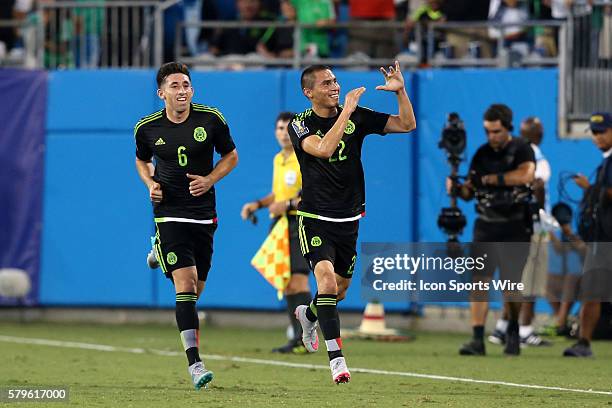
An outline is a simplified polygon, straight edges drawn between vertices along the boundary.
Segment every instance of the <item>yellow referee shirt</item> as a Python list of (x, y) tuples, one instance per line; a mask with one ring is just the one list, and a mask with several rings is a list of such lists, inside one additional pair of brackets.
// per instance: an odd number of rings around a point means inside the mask
[[(273, 181), (272, 190), (275, 196), (275, 201), (286, 201), (297, 197), (302, 188), (302, 178), (299, 163), (294, 151), (285, 159), (282, 152), (280, 152), (274, 157), (273, 166)], [(295, 213), (293, 210), (289, 213)]]

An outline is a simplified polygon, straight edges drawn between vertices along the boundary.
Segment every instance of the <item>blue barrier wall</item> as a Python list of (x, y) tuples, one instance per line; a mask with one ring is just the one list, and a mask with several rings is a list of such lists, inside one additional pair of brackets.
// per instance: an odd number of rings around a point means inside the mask
[[(50, 75), (45, 191), (45, 200), (40, 302), (45, 305), (172, 306), (175, 299), (169, 283), (158, 271), (150, 271), (144, 262), (153, 228), (147, 194), (134, 169), (133, 125), (140, 117), (162, 107), (155, 94), (154, 71), (119, 71), (85, 72), (55, 72)], [(435, 226), (438, 209), (447, 202), (442, 185), (448, 170), (442, 153), (436, 146), (447, 111), (458, 111), (466, 121), (469, 137), (469, 154), (483, 141), (481, 116), (487, 105), (494, 102), (507, 102), (515, 111), (517, 120), (529, 114), (541, 116), (546, 129), (544, 149), (554, 169), (563, 166), (589, 173), (599, 160), (598, 152), (587, 142), (560, 142), (555, 138), (556, 106), (556, 71), (451, 70), (447, 71), (421, 71), (414, 75), (406, 75), (417, 113), (418, 130), (409, 135), (369, 136), (364, 146), (368, 214), (361, 224), (360, 240), (365, 241), (436, 241), (443, 238)], [(273, 156), (279, 150), (273, 135), (275, 115), (282, 110), (303, 111), (309, 103), (299, 90), (299, 72), (273, 70), (245, 72), (197, 72), (193, 74), (195, 101), (218, 107), (227, 119), (238, 148), (240, 162), (236, 170), (217, 186), (219, 220), (212, 268), (203, 301), (203, 306), (214, 307), (276, 309), (280, 306), (273, 290), (248, 263), (266, 235), (268, 226), (263, 211), (257, 227), (242, 222), (238, 214), (243, 203), (265, 195), (270, 189)], [(380, 73), (336, 71), (344, 91), (363, 85), (369, 89), (362, 98), (362, 104), (381, 111), (397, 112), (395, 97), (391, 94), (373, 90), (381, 82)], [(363, 307), (356, 281), (342, 307), (357, 309)], [(407, 306), (395, 304), (389, 308), (401, 309)], [(562, 159), (571, 153), (572, 163)]]

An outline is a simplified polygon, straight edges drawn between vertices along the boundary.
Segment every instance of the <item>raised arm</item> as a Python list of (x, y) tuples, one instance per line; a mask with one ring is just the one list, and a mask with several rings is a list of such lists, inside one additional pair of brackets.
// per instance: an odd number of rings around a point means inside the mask
[(416, 120), (411, 102), (406, 91), (403, 76), (401, 72), (399, 62), (395, 60), (395, 67), (390, 66), (388, 71), (382, 66), (380, 70), (385, 79), (385, 85), (377, 86), (375, 89), (393, 92), (397, 94), (399, 114), (395, 115), (390, 115), (384, 130), (385, 133), (404, 133), (412, 131), (416, 128)]

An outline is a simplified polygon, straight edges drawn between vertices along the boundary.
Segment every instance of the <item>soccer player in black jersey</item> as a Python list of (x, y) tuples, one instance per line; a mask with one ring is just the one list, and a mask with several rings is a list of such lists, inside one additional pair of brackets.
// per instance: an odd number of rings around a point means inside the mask
[(336, 304), (344, 298), (351, 280), (356, 259), (356, 247), (359, 219), (365, 215), (365, 190), (364, 175), (361, 160), (361, 148), (366, 135), (374, 133), (380, 134), (409, 132), (417, 128), (412, 106), (405, 89), (404, 80), (397, 60), (394, 67), (380, 68), (386, 83), (375, 88), (396, 93), (400, 114), (392, 115), (376, 112), (358, 105), (360, 96), (366, 91), (363, 86), (346, 93), (344, 105), (339, 105), (340, 87), (330, 67), (319, 65), (311, 66), (302, 71), (301, 86), (304, 95), (311, 101), (312, 107), (294, 118), (289, 129), (290, 136), (300, 165), (303, 180), (302, 199), (298, 207), (300, 238), (302, 251), (314, 271), (317, 282), (318, 294), (309, 306), (301, 305), (296, 308), (296, 317), (303, 327), (303, 343), (310, 353), (318, 350), (317, 322), (321, 327), (327, 348), (333, 380), (336, 384), (349, 382), (350, 374), (341, 350), (340, 325)]
[[(165, 108), (143, 118), (136, 124), (134, 132), (136, 145), (136, 167), (140, 177), (149, 190), (149, 196), (153, 203), (155, 220), (157, 230), (155, 246), (160, 265), (166, 276), (173, 281), (176, 292), (176, 319), (182, 342), (187, 355), (189, 370), (194, 386), (198, 390), (212, 380), (213, 373), (205, 369), (199, 355), (199, 323), (196, 308), (196, 301), (202, 292), (210, 268), (213, 249), (213, 236), (217, 226), (214, 185), (236, 166), (238, 157), (228, 126), (222, 114), (214, 108), (192, 103), (193, 90), (188, 69), (184, 64), (173, 62), (162, 65), (157, 74), (158, 95), (164, 102)], [(213, 160), (215, 150), (222, 158), (214, 165)]]

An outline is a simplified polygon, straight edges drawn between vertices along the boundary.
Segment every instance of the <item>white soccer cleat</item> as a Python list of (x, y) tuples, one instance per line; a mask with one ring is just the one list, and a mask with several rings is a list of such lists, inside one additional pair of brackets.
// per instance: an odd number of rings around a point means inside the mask
[(152, 246), (151, 250), (147, 255), (147, 264), (149, 268), (154, 269), (158, 268), (159, 267), (159, 263), (156, 249), (155, 245), (156, 237), (151, 237), (151, 246)]
[(295, 310), (294, 314), (296, 319), (300, 322), (303, 332), (302, 336), (302, 340), (305, 347), (308, 352), (313, 353), (317, 351), (319, 346), (318, 334), (316, 329), (317, 329), (318, 322), (311, 322), (306, 316), (306, 311), (309, 306), (303, 305), (299, 305)]
[(334, 383), (337, 384), (348, 383), (351, 377), (344, 357), (338, 357), (330, 361), (330, 366)]
[(195, 390), (200, 390), (202, 387), (207, 388), (208, 383), (211, 382), (214, 376), (212, 371), (206, 370), (202, 362), (198, 362), (187, 368), (192, 378), (193, 383)]

